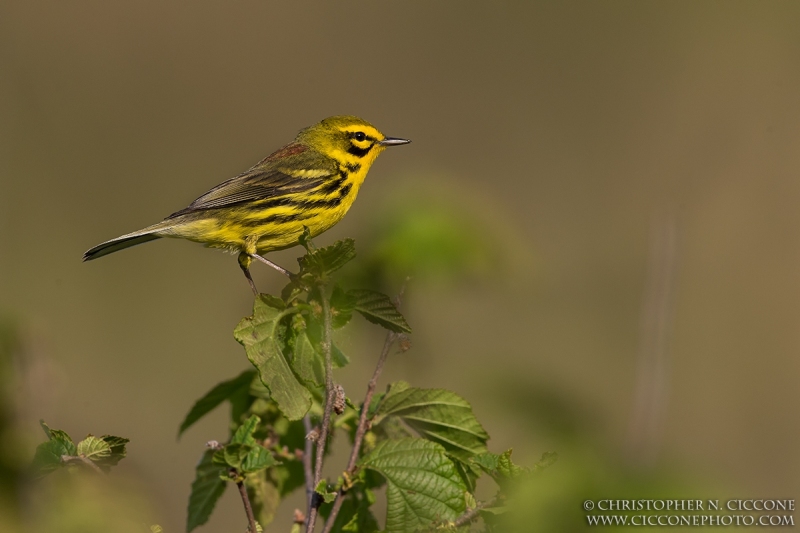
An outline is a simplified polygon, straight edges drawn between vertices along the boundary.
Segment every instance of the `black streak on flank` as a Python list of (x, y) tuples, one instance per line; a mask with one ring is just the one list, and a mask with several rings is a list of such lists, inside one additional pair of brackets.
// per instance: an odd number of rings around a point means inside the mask
[(245, 205), (249, 211), (256, 211), (256, 212), (276, 207), (287, 206), (291, 206), (296, 205), (296, 202), (289, 197), (283, 197), (265, 201), (248, 204)]
[(262, 219), (254, 219), (242, 221), (240, 224), (244, 227), (256, 227), (267, 224), (273, 223), (282, 224), (310, 218), (313, 214), (303, 213), (294, 213), (292, 214), (277, 214), (271, 215)]
[(353, 164), (347, 163), (344, 166), (346, 170), (350, 173), (356, 173), (361, 169), (361, 165), (358, 163)]
[[(304, 210), (322, 208), (322, 209), (338, 207), (344, 198), (349, 194), (352, 189), (352, 184), (347, 184), (339, 190), (339, 194), (333, 198), (314, 200), (298, 200), (287, 197), (275, 199), (259, 203), (252, 204), (247, 206), (248, 210), (253, 212), (257, 212), (276, 207), (294, 207), (299, 208), (302, 212), (290, 214), (280, 214), (270, 215), (261, 219), (248, 220), (240, 222), (243, 226), (250, 227), (272, 222), (284, 223), (309, 218), (314, 214), (303, 213)], [(334, 193), (335, 189), (328, 192)]]
[(343, 176), (327, 184), (319, 190), (319, 192), (327, 195), (339, 190), (348, 177), (346, 172), (341, 174)]
[(372, 145), (366, 148), (360, 148), (352, 144), (348, 149), (348, 153), (357, 157), (362, 158), (367, 155), (371, 151)]

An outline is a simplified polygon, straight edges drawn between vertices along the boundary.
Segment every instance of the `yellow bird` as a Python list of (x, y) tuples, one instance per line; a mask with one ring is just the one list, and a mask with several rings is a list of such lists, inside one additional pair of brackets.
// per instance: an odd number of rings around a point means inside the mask
[(216, 186), (186, 207), (158, 223), (97, 245), (83, 254), (84, 261), (92, 260), (128, 247), (163, 237), (182, 238), (238, 253), (239, 263), (254, 293), (258, 293), (249, 271), (252, 259), (260, 260), (287, 275), (291, 273), (262, 256), (266, 252), (288, 248), (297, 244), (306, 227), (313, 238), (334, 226), (349, 210), (373, 162), (386, 147), (407, 144), (410, 140), (385, 136), (371, 124), (355, 116), (333, 116), (299, 132), (295, 140), (270, 155), (245, 172)]

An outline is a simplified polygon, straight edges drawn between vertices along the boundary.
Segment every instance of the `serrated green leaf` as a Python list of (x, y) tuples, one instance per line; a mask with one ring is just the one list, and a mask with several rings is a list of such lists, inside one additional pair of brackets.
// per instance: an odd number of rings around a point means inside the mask
[(344, 240), (335, 242), (333, 245), (311, 251), (304, 256), (298, 259), (299, 264), (301, 268), (301, 273), (308, 273), (318, 277), (322, 277), (337, 270), (353, 259), (356, 255), (354, 239), (346, 239)]
[(359, 466), (379, 472), (387, 481), (387, 504), (386, 533), (414, 533), (435, 523), (455, 520), (466, 508), (464, 495), (466, 487), (457, 472), (452, 461), (448, 458), (443, 447), (437, 443), (422, 439), (408, 438), (406, 439), (381, 441), (374, 449), (360, 460)]
[(293, 310), (283, 311), (269, 305), (264, 298), (258, 297), (255, 302), (253, 316), (243, 319), (234, 331), (234, 338), (244, 346), (249, 359), (259, 372), (261, 380), (270, 392), (270, 396), (277, 404), (286, 417), (292, 420), (298, 420), (306, 414), (311, 406), (312, 400), (311, 394), (300, 382), (293, 372), (283, 352), (282, 339), (278, 338), (278, 326), (281, 319)]
[(260, 445), (257, 444), (251, 447), (251, 448), (242, 460), (240, 470), (245, 473), (252, 473), (257, 472), (275, 464), (275, 460), (267, 449)]
[(355, 305), (354, 309), (360, 313), (368, 321), (379, 325), (391, 331), (399, 333), (410, 333), (411, 329), (402, 314), (401, 314), (388, 296), (379, 292), (363, 289), (349, 290), (347, 294), (355, 301)]
[(241, 424), (232, 437), (230, 443), (233, 444), (239, 444), (254, 445), (256, 442), (253, 436), (261, 421), (260, 417), (256, 415), (252, 415), (242, 424)]
[(209, 391), (194, 404), (180, 426), (178, 436), (180, 437), (183, 432), (208, 413), (214, 409), (224, 401), (229, 399), (236, 394), (249, 388), (255, 374), (254, 370), (248, 370), (234, 378), (220, 383)]
[(403, 421), (422, 436), (443, 445), (448, 452), (462, 461), (468, 461), (475, 455), (487, 452), (486, 443), (489, 438), (488, 434), (474, 415), (469, 402), (453, 392), (442, 389), (429, 389), (407, 388), (407, 384), (403, 383), (398, 387), (391, 387), (386, 396), (381, 400), (374, 423), (379, 424), (388, 416), (400, 417)]
[(510, 449), (499, 455), (497, 465), (497, 472), (504, 477), (509, 478), (515, 478), (527, 472), (528, 470), (515, 464), (511, 461), (512, 449)]
[[(473, 457), (471, 464), (476, 465), (493, 477), (495, 481), (503, 486), (510, 480), (514, 479), (531, 472), (531, 469), (519, 466), (514, 463), (511, 458), (512, 450), (510, 449), (501, 454), (485, 453)], [(545, 453), (540, 462), (543, 464), (537, 471), (555, 462), (556, 454)]]
[(224, 470), (212, 462), (213, 450), (207, 450), (196, 467), (196, 477), (192, 484), (188, 507), (187, 528), (187, 533), (207, 522), (219, 498), (225, 490), (227, 484), (219, 477)]
[(332, 318), (332, 328), (337, 329), (345, 326), (351, 319), (356, 305), (356, 301), (354, 297), (346, 292), (339, 286), (339, 285), (335, 285), (330, 299), (330, 303)]
[(48, 439), (61, 442), (68, 452), (67, 455), (77, 455), (76, 447), (70, 436), (63, 430), (52, 429), (42, 420), (40, 420), (40, 424), (47, 435)]
[(41, 419), (40, 424), (49, 440), (39, 445), (36, 450), (32, 464), (33, 472), (35, 476), (40, 477), (46, 475), (62, 466), (62, 456), (76, 456), (78, 452), (76, 446), (68, 434), (61, 430), (52, 429)]
[(110, 457), (111, 453), (111, 448), (109, 444), (100, 438), (90, 435), (77, 444), (77, 455), (83, 456), (96, 462), (102, 459)]
[(336, 498), (336, 492), (332, 492), (328, 490), (327, 482), (325, 480), (321, 480), (315, 488), (315, 492), (322, 497), (325, 503), (329, 503), (333, 502)]
[(108, 444), (111, 452), (109, 456), (96, 460), (97, 464), (105, 471), (108, 471), (109, 467), (114, 466), (127, 455), (126, 446), (130, 439), (108, 435), (104, 435), (99, 438)]

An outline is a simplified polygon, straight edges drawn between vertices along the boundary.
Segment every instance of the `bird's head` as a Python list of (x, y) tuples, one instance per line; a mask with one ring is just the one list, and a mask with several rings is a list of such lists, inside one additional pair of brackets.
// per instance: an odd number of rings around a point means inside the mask
[(407, 144), (410, 140), (385, 136), (376, 128), (368, 122), (358, 117), (345, 115), (329, 117), (314, 125), (303, 130), (298, 134), (297, 141), (341, 162), (353, 165), (357, 164), (367, 169), (374, 160), (386, 147)]

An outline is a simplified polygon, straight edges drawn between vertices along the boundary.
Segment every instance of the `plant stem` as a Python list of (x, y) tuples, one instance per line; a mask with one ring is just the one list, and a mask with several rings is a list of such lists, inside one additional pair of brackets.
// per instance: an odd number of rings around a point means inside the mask
[[(307, 507), (310, 512), (314, 492), (312, 458), (314, 442), (306, 438), (304, 446), (303, 464), (304, 468), (304, 474), (306, 482)], [(308, 435), (312, 430), (310, 415), (307, 414), (303, 419), (305, 434)]]
[[(320, 282), (318, 286), (321, 295), (323, 315), (323, 333), (322, 346), (325, 358), (326, 388), (326, 399), (320, 433), (317, 443), (312, 491), (315, 490), (321, 479), (324, 456), (336, 391), (333, 383), (331, 350), (332, 346), (332, 328), (330, 304), (327, 297), (325, 282)], [(310, 500), (308, 519), (306, 525), (306, 532), (311, 533), (314, 529), (321, 499), (316, 497), (316, 493), (312, 492)]]
[(461, 515), (453, 522), (453, 526), (458, 527), (464, 526), (472, 521), (477, 518), (480, 511), (485, 508), (494, 506), (497, 500), (496, 498), (495, 498), (486, 502), (480, 503), (473, 509), (467, 511)]
[(239, 490), (240, 495), (242, 499), (248, 521), (250, 533), (257, 533), (256, 523), (252, 508), (244, 481), (243, 480), (236, 483)]
[(62, 463), (73, 462), (78, 462), (86, 466), (92, 470), (96, 473), (100, 474), (104, 474), (101, 468), (95, 464), (92, 460), (82, 455), (71, 456), (67, 455), (62, 455), (61, 458)]
[[(385, 341), (384, 345), (374, 372), (368, 386), (364, 401), (362, 405), (359, 422), (355, 436), (353, 446), (346, 471), (349, 475), (354, 473), (363, 440), (368, 428), (368, 411), (377, 385), (378, 379), (382, 371), (385, 362), (388, 357), (391, 347), (397, 339), (398, 335), (392, 332), (388, 332)], [(343, 503), (345, 490), (343, 486), (338, 491), (332, 508), (324, 529), (322, 533), (328, 533), (332, 530), (334, 523)]]

